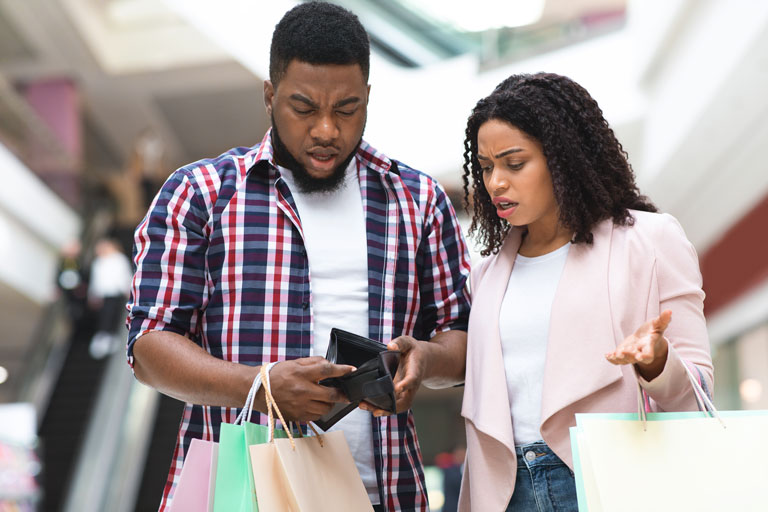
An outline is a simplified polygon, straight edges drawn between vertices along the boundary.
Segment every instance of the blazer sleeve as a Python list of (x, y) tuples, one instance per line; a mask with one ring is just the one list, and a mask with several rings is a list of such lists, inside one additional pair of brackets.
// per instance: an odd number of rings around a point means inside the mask
[(649, 382), (638, 375), (639, 382), (655, 403), (658, 410), (667, 411), (697, 410), (697, 405), (689, 379), (683, 365), (687, 365), (702, 387), (710, 395), (713, 388), (713, 369), (708, 336), (703, 309), (704, 293), (702, 287), (702, 279), (696, 252), (677, 220), (669, 214), (662, 214), (661, 224), (653, 233), (655, 264), (654, 272), (659, 300), (659, 313), (667, 309), (672, 311), (672, 320), (665, 333), (669, 346), (667, 361), (661, 374)]

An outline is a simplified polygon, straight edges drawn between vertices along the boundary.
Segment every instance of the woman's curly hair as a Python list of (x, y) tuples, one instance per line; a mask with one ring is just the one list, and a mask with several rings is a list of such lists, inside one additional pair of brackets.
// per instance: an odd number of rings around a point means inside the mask
[[(656, 212), (656, 208), (647, 197), (640, 194), (626, 153), (606, 121), (598, 104), (585, 89), (567, 77), (549, 73), (513, 75), (501, 82), (491, 94), (477, 103), (467, 122), (464, 157), (464, 205), (468, 212), (471, 203), (474, 211), (469, 234), (475, 235), (482, 247), (482, 256), (498, 252), (510, 227), (508, 223), (499, 217), (485, 188), (481, 168), (477, 159), (479, 127), (489, 120), (499, 120), (509, 123), (540, 143), (551, 176), (561, 224), (573, 232), (573, 242), (591, 244), (593, 240), (592, 230), (598, 222), (611, 217), (616, 225), (632, 225), (633, 221), (629, 209)], [(473, 189), (470, 202), (470, 176)]]

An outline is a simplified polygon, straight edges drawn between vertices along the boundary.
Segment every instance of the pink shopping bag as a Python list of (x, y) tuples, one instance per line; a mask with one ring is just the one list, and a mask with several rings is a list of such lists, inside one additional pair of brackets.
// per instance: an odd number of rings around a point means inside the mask
[(213, 503), (218, 453), (218, 444), (211, 441), (205, 441), (193, 439), (185, 458), (180, 477), (175, 490), (171, 504), (170, 512), (209, 512), (213, 510)]

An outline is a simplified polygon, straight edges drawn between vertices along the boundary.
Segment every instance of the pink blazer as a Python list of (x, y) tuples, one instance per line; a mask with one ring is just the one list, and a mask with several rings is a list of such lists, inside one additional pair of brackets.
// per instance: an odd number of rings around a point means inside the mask
[[(632, 211), (636, 223), (629, 227), (616, 226), (608, 219), (594, 228), (594, 245), (579, 244), (571, 246), (553, 303), (544, 375), (540, 432), (544, 440), (569, 467), (573, 467), (568, 428), (575, 425), (574, 413), (583, 412), (631, 412), (637, 410), (637, 378), (632, 366), (613, 366), (604, 357), (642, 324), (669, 308), (674, 314), (665, 335), (670, 342), (669, 355), (663, 373), (644, 387), (650, 393), (652, 410), (696, 410), (696, 403), (683, 366), (684, 362), (698, 366), (708, 388), (712, 390), (712, 365), (703, 310), (704, 292), (696, 254), (678, 222), (671, 215)], [(472, 308), (469, 322), (466, 378), (462, 410), (466, 426), (467, 454), (460, 498), (459, 511), (504, 511), (514, 490), (517, 464), (498, 323), (500, 308), (521, 239), (521, 231), (513, 228), (498, 253), (484, 260), (471, 274)]]

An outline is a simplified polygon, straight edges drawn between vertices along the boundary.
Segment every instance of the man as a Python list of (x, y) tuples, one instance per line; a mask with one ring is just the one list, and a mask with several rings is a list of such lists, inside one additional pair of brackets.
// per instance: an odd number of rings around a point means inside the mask
[[(332, 4), (316, 2), (301, 4), (287, 13), (274, 30), (270, 60), (270, 79), (264, 83), (264, 100), (273, 127), (254, 148), (235, 148), (217, 158), (188, 165), (172, 174), (136, 233), (136, 273), (130, 310), (129, 360), (138, 379), (187, 404), (161, 508), (167, 507), (186, 451), (193, 437), (217, 440), (220, 422), (233, 422), (261, 365), (279, 360), (269, 373), (275, 398), (286, 418), (302, 421), (315, 420), (345, 398), (339, 391), (316, 384), (320, 380), (352, 371), (350, 366), (331, 364), (323, 358), (332, 326), (381, 340), (404, 353), (396, 379), (397, 415), (388, 416), (366, 404), (337, 424), (344, 431), (369, 496), (377, 510), (427, 510), (424, 478), (410, 404), (420, 383), (439, 388), (463, 381), (468, 301), (465, 287), (470, 261), (455, 215), (446, 195), (433, 179), (381, 154), (362, 140), (368, 101), (369, 41), (356, 15)], [(256, 408), (265, 412), (263, 390), (258, 391)], [(254, 414), (252, 421), (265, 422), (263, 415)]]

